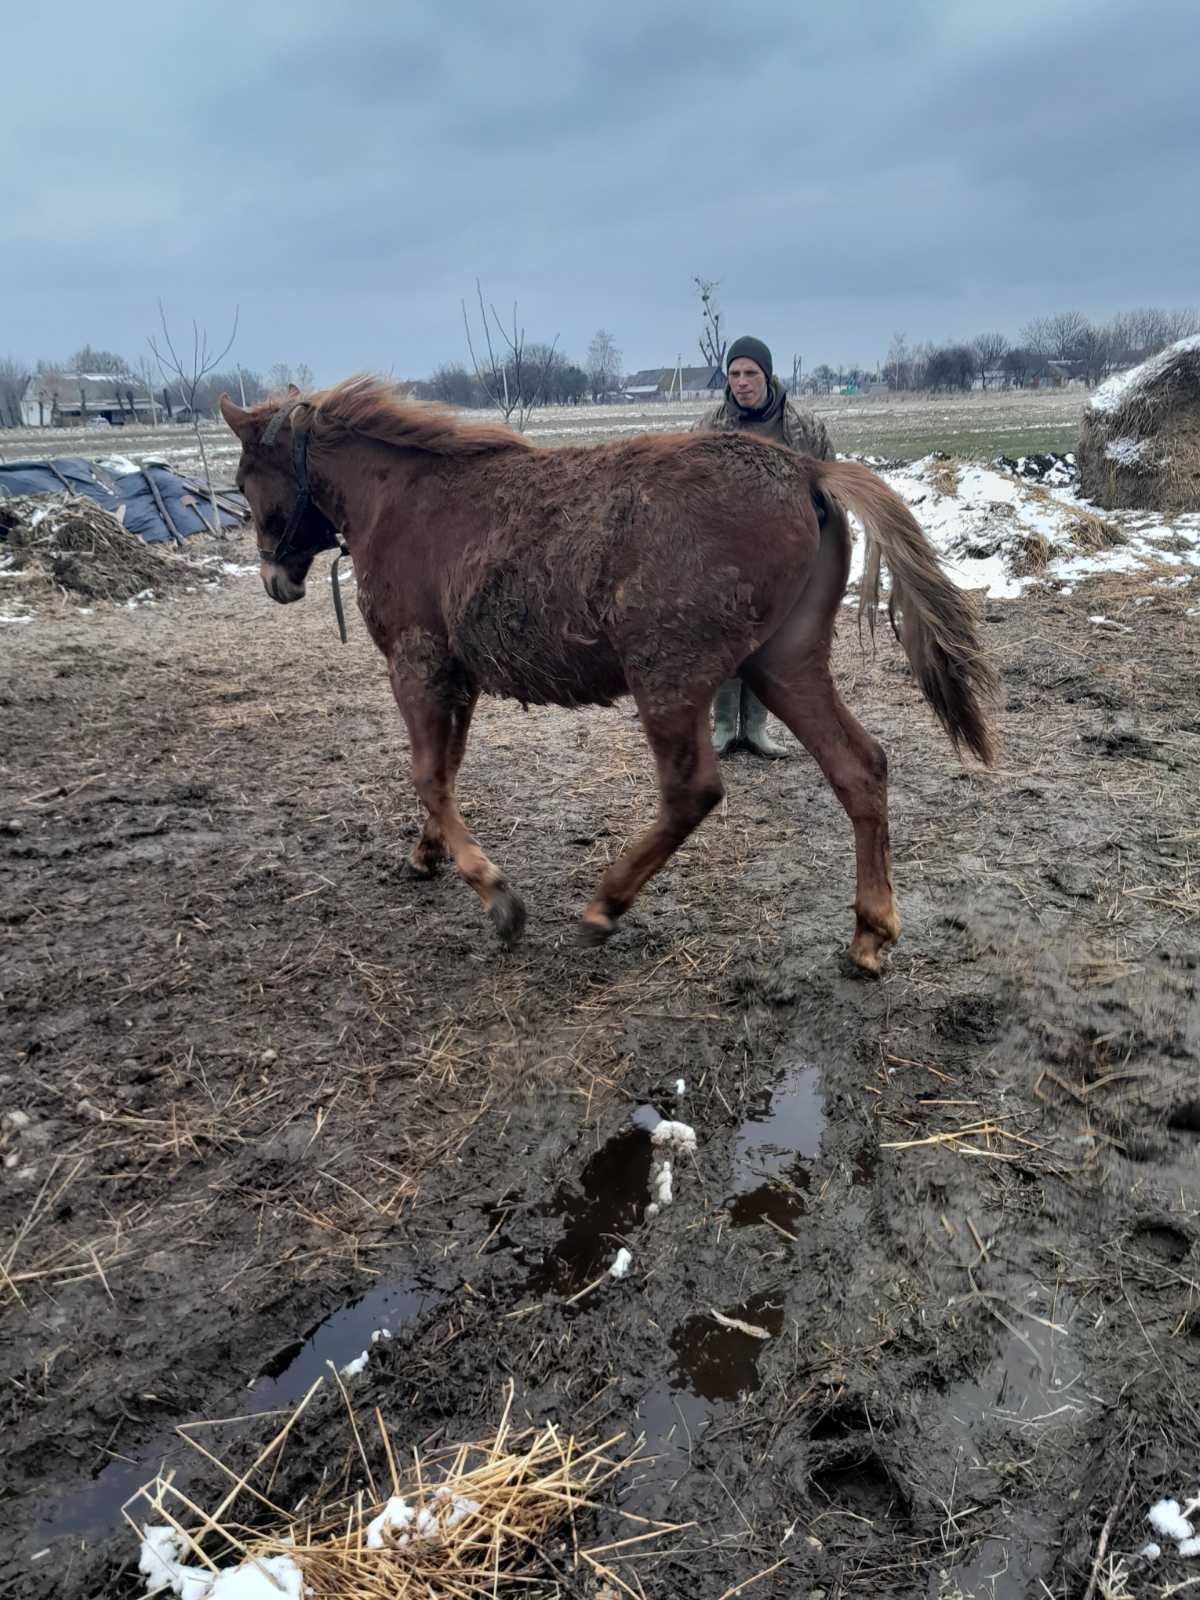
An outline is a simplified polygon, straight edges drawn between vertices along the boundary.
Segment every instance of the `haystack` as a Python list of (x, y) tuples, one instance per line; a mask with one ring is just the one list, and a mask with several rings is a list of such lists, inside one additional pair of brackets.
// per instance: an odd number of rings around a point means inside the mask
[(1106, 508), (1146, 509), (1168, 514), (1200, 511), (1200, 335), (1177, 342), (1132, 371), (1116, 375), (1097, 390), (1085, 411), (1079, 454), (1082, 494)]
[(144, 541), (89, 498), (66, 493), (41, 496), (17, 496), (0, 500), (0, 567), (6, 575), (26, 580), (19, 597), (29, 600), (38, 588), (79, 600), (127, 601), (148, 591), (159, 594), (197, 578), (195, 572), (178, 557)]

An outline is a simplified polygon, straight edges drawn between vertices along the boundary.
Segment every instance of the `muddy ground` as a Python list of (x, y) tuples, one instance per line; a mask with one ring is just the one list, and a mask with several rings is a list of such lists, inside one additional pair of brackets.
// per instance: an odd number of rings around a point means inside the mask
[[(577, 946), (573, 924), (603, 865), (651, 812), (653, 785), (630, 708), (576, 714), (484, 704), (462, 774), (469, 818), (531, 908), (525, 944), (504, 955), (470, 892), (449, 873), (423, 885), (403, 869), (419, 818), (404, 776), (405, 736), (361, 626), (340, 646), (325, 592), (283, 612), (244, 577), (214, 594), (3, 630), (1, 825), (4, 1037), (0, 1284), (4, 1391), (0, 1595), (122, 1598), (142, 1592), (120, 1503), (165, 1463), (202, 1505), (218, 1498), (222, 1479), (173, 1429), (203, 1419), (242, 1418), (192, 1435), (240, 1467), (323, 1372), (391, 1329), (349, 1391), (362, 1418), (380, 1405), (400, 1447), (485, 1435), (514, 1383), (517, 1411), (592, 1436), (645, 1434), (644, 1461), (586, 1531), (624, 1537), (623, 1511), (690, 1524), (619, 1569), (649, 1596), (755, 1596), (1119, 1595), (1114, 1557), (1145, 1596), (1195, 1570), (1174, 1557), (1139, 1565), (1150, 1501), (1196, 1489), (1200, 1363), (1200, 1218), (1197, 1213), (1200, 689), (1195, 591), (1118, 581), (986, 607), (988, 641), (1004, 672), (1004, 765), (993, 775), (961, 767), (922, 705), (896, 648), (865, 658), (848, 624), (837, 654), (846, 695), (889, 750), (896, 877), (906, 931), (882, 983), (843, 975), (853, 882), (849, 828), (809, 759), (728, 765), (728, 798), (599, 953)], [(361, 1481), (342, 1402), (328, 1383), (298, 1423), (269, 1492), (286, 1509)], [(678, 1167), (674, 1206), (645, 1220), (649, 1143), (629, 1118), (645, 1102), (695, 1124), (699, 1153)], [(623, 1243), (634, 1253), (629, 1278), (591, 1286)], [(760, 1327), (767, 1340), (722, 1327), (712, 1310)], [(557, 1593), (590, 1596), (593, 1580), (578, 1572)], [(1131, 631), (1088, 624), (1101, 611)]]

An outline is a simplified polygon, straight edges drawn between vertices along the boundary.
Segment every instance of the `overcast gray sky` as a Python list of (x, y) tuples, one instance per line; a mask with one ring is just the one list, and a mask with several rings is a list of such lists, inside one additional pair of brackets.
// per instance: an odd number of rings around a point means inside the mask
[(718, 279), (729, 331), (766, 338), (779, 365), (876, 361), (898, 328), (914, 340), (1016, 331), (1029, 317), (1074, 308), (1099, 318), (1132, 306), (1200, 303), (1200, 6), (1196, 0), (719, 0), (439, 0), (218, 0), (178, 5), (65, 3), (9, 11), (3, 28), (5, 147), (0, 163), (0, 356), (61, 358), (85, 342), (141, 356), (160, 295), (178, 324), (196, 315), (216, 334), (241, 310), (236, 357), (251, 368), (304, 360), (324, 382), (367, 367), (413, 377), (465, 354), (459, 306), (478, 274), (499, 306), (518, 298), (529, 338), (553, 337), (577, 360), (600, 325), (614, 333), (628, 368), (699, 358), (694, 273)]

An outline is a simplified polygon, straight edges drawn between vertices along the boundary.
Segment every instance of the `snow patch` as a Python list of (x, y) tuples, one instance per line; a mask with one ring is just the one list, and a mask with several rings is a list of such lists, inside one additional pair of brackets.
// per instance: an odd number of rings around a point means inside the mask
[(1145, 442), (1125, 435), (1108, 442), (1105, 448), (1105, 458), (1120, 466), (1131, 468), (1143, 467), (1147, 464), (1144, 454)]
[[(1074, 543), (1074, 527), (1080, 516), (1097, 516), (1097, 508), (1079, 496), (1069, 484), (1052, 485), (1048, 474), (1039, 484), (1017, 471), (1021, 460), (1001, 468), (968, 463), (959, 468), (955, 493), (944, 494), (935, 486), (937, 470), (946, 463), (932, 455), (907, 465), (885, 469), (879, 474), (906, 503), (938, 555), (948, 576), (962, 589), (985, 591), (995, 599), (1016, 598), (1034, 583), (1051, 580), (1064, 587), (1091, 575), (1114, 572), (1137, 573), (1164, 560), (1159, 540), (1183, 538), (1187, 547), (1171, 554), (1171, 560), (1200, 574), (1200, 517), (1186, 514), (1166, 520), (1153, 513), (1111, 511), (1102, 515), (1125, 536), (1125, 543), (1086, 553)], [(1028, 548), (1040, 539), (1049, 547), (1049, 558), (1041, 573), (1025, 573)], [(850, 582), (860, 582), (863, 568), (863, 540), (856, 520)]]
[(1096, 390), (1089, 403), (1089, 410), (1105, 415), (1113, 415), (1139, 390), (1152, 386), (1180, 355), (1195, 352), (1200, 354), (1200, 334), (1178, 341), (1140, 365), (1114, 375)]
[(673, 1155), (694, 1154), (697, 1147), (697, 1136), (694, 1128), (683, 1122), (662, 1119), (651, 1128), (652, 1160), (649, 1182), (650, 1200), (645, 1214), (648, 1219), (655, 1217), (666, 1207), (673, 1203)]
[(366, 1543), (368, 1548), (377, 1549), (404, 1546), (416, 1540), (437, 1540), (480, 1509), (479, 1502), (454, 1494), (444, 1486), (434, 1491), (432, 1508), (411, 1505), (402, 1497), (391, 1497), (381, 1513), (367, 1526)]
[(615, 1279), (622, 1279), (628, 1275), (632, 1260), (632, 1253), (626, 1248), (622, 1247), (618, 1251), (609, 1269), (610, 1275)]
[(215, 1570), (186, 1564), (181, 1559), (186, 1543), (172, 1527), (145, 1524), (138, 1569), (146, 1579), (147, 1594), (160, 1593), (166, 1590), (183, 1600), (304, 1600), (308, 1593), (301, 1571), (291, 1556), (283, 1555), (248, 1558), (235, 1567)]

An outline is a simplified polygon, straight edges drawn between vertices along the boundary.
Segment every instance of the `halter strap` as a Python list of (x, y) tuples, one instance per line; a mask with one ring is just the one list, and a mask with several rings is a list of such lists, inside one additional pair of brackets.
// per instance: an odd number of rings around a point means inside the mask
[(303, 403), (301, 395), (289, 397), (273, 415), (267, 425), (262, 441), (264, 446), (269, 447), (274, 444), (285, 420)]

